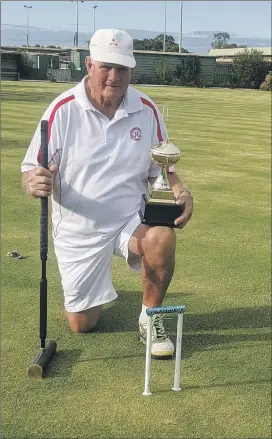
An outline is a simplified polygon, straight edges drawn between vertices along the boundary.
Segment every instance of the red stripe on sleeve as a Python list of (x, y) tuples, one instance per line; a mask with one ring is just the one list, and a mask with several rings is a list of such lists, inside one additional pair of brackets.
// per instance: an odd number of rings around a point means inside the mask
[(144, 98), (141, 98), (142, 103), (150, 107), (153, 111), (157, 124), (157, 134), (159, 142), (162, 142), (163, 140), (163, 139), (160, 126), (158, 115), (157, 111), (155, 107), (151, 102)]
[[(75, 98), (74, 95), (71, 95), (64, 99), (63, 99), (56, 104), (52, 111), (48, 120), (48, 142), (50, 141), (52, 126), (57, 110), (62, 106)], [(39, 164), (41, 164), (41, 152), (40, 148), (38, 154), (37, 159)]]

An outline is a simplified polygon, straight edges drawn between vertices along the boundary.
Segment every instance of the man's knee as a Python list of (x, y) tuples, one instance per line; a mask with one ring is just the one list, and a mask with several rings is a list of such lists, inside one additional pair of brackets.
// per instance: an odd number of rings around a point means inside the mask
[(175, 252), (176, 241), (176, 237), (175, 233), (173, 229), (169, 227), (156, 226), (149, 229), (147, 236), (148, 249), (154, 252), (159, 252), (170, 254)]
[(66, 315), (68, 319), (71, 330), (75, 333), (83, 333), (88, 332), (92, 330), (96, 327), (97, 324), (102, 310), (102, 306), (96, 306), (98, 307), (91, 308), (87, 310), (79, 312), (70, 312), (66, 311)]
[(69, 320), (69, 324), (72, 331), (72, 332), (77, 333), (85, 333), (90, 331), (94, 329), (96, 325), (96, 323), (88, 323), (88, 324), (73, 320), (74, 321)]

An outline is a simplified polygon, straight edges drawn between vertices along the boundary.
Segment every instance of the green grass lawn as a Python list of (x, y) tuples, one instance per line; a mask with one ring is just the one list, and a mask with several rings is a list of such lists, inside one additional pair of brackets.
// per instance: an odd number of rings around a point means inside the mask
[[(177, 258), (175, 274), (165, 301), (166, 305), (186, 304), (182, 358), (182, 392), (173, 392), (174, 361), (152, 361), (151, 397), (143, 397), (145, 354), (145, 347), (139, 343), (137, 323), (141, 305), (141, 284), (138, 276), (127, 269), (125, 263), (117, 258), (113, 260), (113, 280), (119, 295), (117, 301), (106, 306), (98, 327), (92, 334), (71, 334), (63, 312), (63, 299), (57, 267), (50, 239), (48, 267), (48, 337), (58, 341), (58, 350), (44, 380), (29, 380), (25, 369), (39, 350), (39, 282), (40, 278), (39, 241), (39, 202), (22, 193), (20, 165), (37, 123), (49, 103), (61, 92), (72, 86), (65, 84), (2, 81), (2, 380), (2, 437), (11, 439), (28, 438), (110, 439), (167, 438), (271, 438), (270, 270), (270, 141), (271, 95), (264, 92), (245, 90), (139, 87), (159, 104), (168, 106), (169, 117), (166, 122), (170, 137), (182, 150), (182, 157), (177, 167), (179, 174), (193, 192), (195, 205), (193, 219), (184, 230), (177, 232)], [(6, 253), (14, 248), (27, 257), (23, 260), (9, 259)], [(175, 341), (176, 318), (166, 319), (166, 326)]]

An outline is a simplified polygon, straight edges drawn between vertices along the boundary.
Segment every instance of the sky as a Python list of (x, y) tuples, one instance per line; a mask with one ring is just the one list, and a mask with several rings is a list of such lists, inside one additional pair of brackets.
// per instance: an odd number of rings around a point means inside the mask
[[(183, 1), (182, 16), (182, 33), (187, 34), (197, 31), (211, 31), (216, 30), (229, 32), (231, 36), (271, 38), (271, 2), (259, 0), (255, 1), (246, 0), (242, 1), (215, 1), (188, 1)], [(90, 1), (78, 2), (79, 18), (79, 32), (92, 33), (93, 25), (93, 6), (97, 5), (95, 15), (96, 29), (113, 27), (124, 29), (134, 29), (164, 32), (165, 8), (165, 1)], [(59, 29), (75, 30), (76, 26), (76, 2), (66, 1), (15, 1), (1, 0), (1, 25), (26, 25), (27, 10), (24, 5), (33, 7), (28, 10), (29, 26), (51, 29), (53, 32)], [(179, 32), (180, 26), (180, 1), (166, 1), (166, 32)]]

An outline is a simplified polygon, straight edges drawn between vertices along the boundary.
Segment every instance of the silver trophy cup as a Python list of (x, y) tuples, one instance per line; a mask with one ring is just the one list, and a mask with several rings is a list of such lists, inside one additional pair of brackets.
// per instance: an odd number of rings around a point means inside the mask
[(160, 172), (153, 184), (148, 183), (148, 193), (142, 196), (142, 203), (140, 213), (142, 223), (152, 225), (163, 225), (173, 227), (175, 227), (174, 222), (181, 214), (182, 208), (176, 204), (173, 192), (170, 187), (167, 175), (169, 167), (173, 165), (179, 161), (181, 154), (180, 149), (167, 140), (166, 141), (157, 145), (151, 149), (152, 158), (160, 167)]

